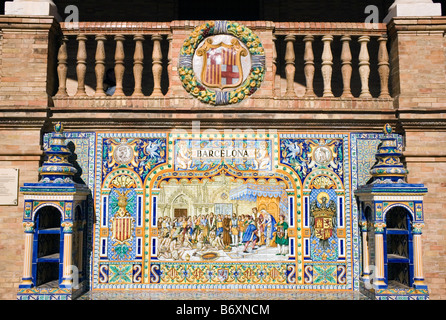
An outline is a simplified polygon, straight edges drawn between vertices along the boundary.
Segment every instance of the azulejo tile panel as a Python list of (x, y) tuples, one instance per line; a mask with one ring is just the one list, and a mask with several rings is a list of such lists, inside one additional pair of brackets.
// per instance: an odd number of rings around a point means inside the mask
[(367, 179), (367, 170), (373, 162), (379, 134), (307, 134), (276, 131), (272, 133), (252, 134), (189, 133), (175, 134), (166, 132), (124, 133), (65, 133), (68, 141), (73, 143), (75, 156), (82, 173), (81, 178), (92, 189), (94, 201), (90, 204), (95, 223), (91, 241), (92, 246), (90, 280), (90, 289), (169, 288), (240, 288), (329, 289), (348, 290), (357, 289), (359, 285), (359, 237), (357, 213), (351, 190)]

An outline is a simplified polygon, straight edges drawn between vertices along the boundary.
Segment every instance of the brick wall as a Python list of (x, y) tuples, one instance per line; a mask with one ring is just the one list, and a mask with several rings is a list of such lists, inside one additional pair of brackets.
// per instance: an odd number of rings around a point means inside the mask
[(428, 189), (428, 193), (425, 198), (425, 227), (423, 231), (423, 250), (425, 279), (429, 289), (431, 299), (446, 299), (446, 200), (444, 196), (446, 189), (446, 152), (443, 146), (446, 142), (446, 129), (445, 125), (446, 113), (446, 42), (443, 35), (446, 28), (446, 20), (444, 16), (435, 18), (417, 19), (404, 18), (396, 20), (390, 26), (390, 33), (392, 37), (392, 60), (393, 90), (396, 96), (395, 105), (399, 114), (399, 123), (404, 133), (405, 143), (404, 153), (409, 171), (408, 182), (415, 183), (424, 183)]
[[(19, 202), (17, 206), (0, 206), (0, 227), (2, 231), (0, 234), (0, 299), (15, 299), (22, 275), (24, 251), (24, 230), (22, 226), (23, 208), (24, 204), (23, 197), (19, 195)], [(39, 165), (40, 155), (31, 155), (26, 150), (27, 156), (22, 156), (5, 155), (3, 151), (0, 154), (0, 168), (19, 168), (19, 183), (20, 187), (24, 183), (37, 182), (37, 172)], [(29, 136), (22, 132), (18, 132), (34, 140), (34, 146), (36, 150), (40, 149), (38, 142), (39, 132), (29, 132)], [(2, 131), (0, 137), (16, 136), (17, 131), (9, 132)], [(1, 143), (0, 149), (5, 150), (9, 146)], [(27, 145), (28, 149), (31, 146)]]
[[(41, 132), (48, 115), (48, 93), (54, 85), (54, 81), (48, 75), (48, 68), (52, 68), (47, 59), (54, 54), (53, 44), (49, 43), (49, 34), (53, 24), (53, 19), (32, 18), (20, 17), (9, 18), (2, 16), (0, 20), (0, 28), (2, 32), (1, 44), (0, 115), (0, 168), (19, 168), (19, 186), (26, 182), (37, 182), (38, 176), (38, 169), (42, 154)], [(0, 206), (0, 299), (16, 299), (16, 295), (22, 274), (24, 246), (24, 230), (22, 225), (23, 205), (23, 197), (19, 196), (19, 202), (17, 206)]]
[(424, 183), (429, 190), (424, 200), (425, 227), (423, 229), (422, 242), (423, 240), (423, 256), (424, 274), (429, 290), (431, 299), (446, 299), (446, 199), (444, 196), (446, 193), (446, 153), (440, 146), (446, 144), (446, 133), (435, 131), (410, 131), (406, 133), (406, 141), (407, 147), (405, 152), (407, 165), (409, 172), (408, 183)]

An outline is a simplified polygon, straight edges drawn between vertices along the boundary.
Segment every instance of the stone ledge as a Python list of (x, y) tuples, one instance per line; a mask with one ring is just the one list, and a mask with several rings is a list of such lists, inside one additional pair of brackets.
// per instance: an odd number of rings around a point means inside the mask
[(53, 17), (49, 16), (34, 16), (12, 15), (0, 15), (0, 28), (5, 30), (10, 29), (37, 29), (35, 30), (48, 29), (48, 31), (51, 27), (58, 26), (58, 22)]
[(414, 33), (422, 31), (446, 31), (446, 16), (438, 16), (434, 17), (396, 17), (391, 20), (388, 25), (389, 32), (410, 32)]
[(355, 98), (324, 98), (320, 97), (308, 98), (299, 97), (293, 98), (254, 98), (248, 99), (238, 104), (223, 106), (213, 106), (202, 103), (192, 98), (178, 97), (169, 97), (153, 98), (149, 97), (135, 98), (129, 96), (115, 97), (59, 97), (55, 96), (53, 99), (54, 106), (52, 110), (117, 110), (140, 111), (148, 110), (153, 111), (183, 111), (204, 112), (215, 111), (240, 113), (264, 111), (269, 112), (279, 112), (294, 110), (302, 111), (325, 112), (349, 111), (351, 112), (370, 111), (375, 113), (379, 110), (388, 112), (394, 110), (392, 98), (373, 98), (369, 99)]

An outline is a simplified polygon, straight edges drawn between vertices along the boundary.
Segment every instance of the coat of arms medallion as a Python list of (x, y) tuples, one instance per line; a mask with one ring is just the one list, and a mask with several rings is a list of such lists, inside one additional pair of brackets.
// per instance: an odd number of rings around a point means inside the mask
[(185, 41), (181, 50), (179, 61), (179, 75), (185, 89), (193, 96), (202, 102), (214, 105), (226, 105), (238, 103), (250, 96), (259, 88), (265, 74), (265, 57), (264, 50), (259, 38), (248, 28), (235, 22), (225, 21), (209, 21), (196, 28)]

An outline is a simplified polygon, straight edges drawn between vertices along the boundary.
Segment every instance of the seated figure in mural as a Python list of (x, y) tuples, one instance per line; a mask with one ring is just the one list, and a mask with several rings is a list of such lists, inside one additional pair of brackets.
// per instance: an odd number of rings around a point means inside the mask
[(179, 260), (183, 259), (183, 254), (184, 256), (185, 251), (192, 248), (192, 243), (186, 238), (184, 234), (180, 233), (180, 234), (174, 236), (175, 230), (171, 230), (171, 235), (161, 241), (158, 250), (158, 259), (168, 259)]
[(285, 223), (285, 218), (284, 214), (279, 216), (279, 221), (276, 225), (276, 230), (277, 228), (275, 239), (275, 243), (277, 244), (278, 248), (278, 253), (275, 254), (277, 255), (286, 255), (286, 250), (289, 243), (288, 234), (288, 225), (286, 221)]
[(164, 233), (166, 234), (163, 234), (159, 244), (158, 247), (158, 258), (167, 257), (170, 247), (170, 243), (172, 240), (169, 233)]
[(212, 248), (216, 250), (222, 250), (226, 247), (225, 246), (221, 237), (217, 237), (215, 231), (211, 231), (209, 235), (209, 243)]
[(253, 217), (249, 215), (248, 220), (248, 225), (247, 223), (246, 229), (243, 235), (242, 242), (246, 244), (245, 245), (243, 252), (248, 253), (248, 249), (250, 245), (253, 251), (254, 249), (255, 251), (255, 244), (256, 246), (258, 239), (259, 241), (258, 234), (258, 230)]
[(178, 260), (182, 259), (182, 255), (183, 255), (185, 251), (183, 247), (183, 244), (184, 236), (180, 234), (180, 235), (172, 239), (172, 240), (170, 243), (170, 250), (171, 258), (174, 260)]
[(201, 232), (199, 232), (196, 239), (196, 247), (197, 251), (203, 250), (205, 249), (204, 236)]
[(178, 241), (181, 247), (181, 248), (186, 249), (192, 249), (193, 246), (190, 240), (190, 237), (188, 233), (181, 233), (178, 237)]

